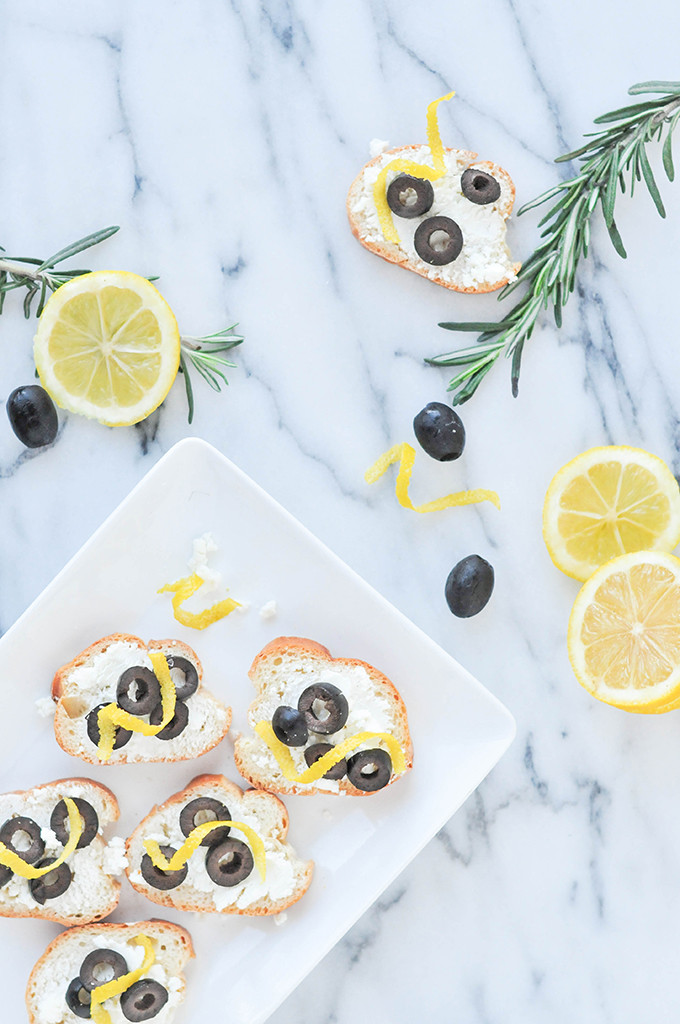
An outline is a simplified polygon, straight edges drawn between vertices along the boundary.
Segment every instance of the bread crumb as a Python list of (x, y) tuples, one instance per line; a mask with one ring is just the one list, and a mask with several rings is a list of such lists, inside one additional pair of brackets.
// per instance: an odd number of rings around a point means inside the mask
[(375, 138), (370, 141), (369, 148), (370, 158), (373, 159), (389, 149), (389, 141)]
[(48, 697), (37, 698), (35, 702), (35, 706), (39, 715), (46, 718), (50, 717), (54, 715), (56, 706), (52, 698)]
[(268, 620), (275, 617), (278, 612), (278, 606), (276, 600), (271, 600), (267, 602), (260, 608), (259, 613), (260, 617), (264, 620)]

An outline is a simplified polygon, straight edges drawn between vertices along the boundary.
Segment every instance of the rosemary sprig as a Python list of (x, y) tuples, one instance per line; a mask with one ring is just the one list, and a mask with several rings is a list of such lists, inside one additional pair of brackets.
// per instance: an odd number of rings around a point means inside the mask
[[(86, 236), (60, 250), (45, 261), (34, 258), (0, 256), (0, 313), (2, 313), (6, 293), (21, 288), (26, 288), (23, 305), (25, 318), (30, 317), (33, 300), (39, 293), (39, 300), (35, 315), (40, 316), (49, 293), (54, 291), (67, 281), (90, 271), (85, 269), (65, 270), (54, 270), (57, 265), (108, 238), (119, 230), (119, 226), (111, 226)], [(5, 253), (5, 249), (0, 246), (0, 252)]]
[(201, 337), (181, 336), (180, 369), (184, 377), (188, 406), (188, 422), (192, 423), (195, 406), (193, 388), (189, 370), (190, 364), (204, 378), (213, 390), (220, 392), (223, 384), (229, 385), (223, 368), (233, 368), (238, 365), (224, 358), (219, 354), (243, 343), (244, 337), (233, 333), (238, 324), (236, 323), (227, 328)]
[(598, 202), (615, 251), (625, 259), (626, 253), (614, 216), (617, 196), (626, 190), (625, 172), (629, 172), (631, 196), (636, 182), (643, 180), (660, 216), (665, 217), (665, 210), (647, 155), (647, 143), (660, 140), (667, 129), (662, 149), (662, 162), (667, 178), (673, 182), (672, 136), (680, 117), (680, 82), (648, 81), (633, 86), (627, 91), (631, 95), (643, 94), (654, 97), (614, 110), (595, 119), (595, 125), (606, 125), (605, 129), (585, 135), (588, 141), (577, 150), (556, 158), (558, 163), (579, 159), (580, 167), (576, 175), (546, 191), (518, 211), (520, 215), (551, 200), (555, 201), (539, 222), (543, 239), (523, 266), (514, 282), (504, 287), (497, 298), (504, 299), (522, 285), (529, 285), (521, 300), (500, 320), (495, 322), (443, 322), (438, 325), (447, 330), (477, 332), (477, 344), (425, 360), (429, 365), (462, 367), (450, 381), (448, 390), (454, 392), (452, 404), (460, 404), (470, 399), (501, 354), (511, 359), (512, 392), (516, 397), (524, 345), (531, 336), (542, 312), (552, 305), (556, 326), (562, 326), (562, 310), (574, 289), (576, 272), (581, 257), (587, 257), (590, 239), (591, 220)]

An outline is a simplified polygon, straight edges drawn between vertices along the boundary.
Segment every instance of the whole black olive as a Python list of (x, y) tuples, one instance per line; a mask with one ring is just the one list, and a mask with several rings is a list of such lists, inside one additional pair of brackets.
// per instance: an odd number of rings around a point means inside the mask
[(118, 680), (116, 697), (118, 705), (124, 710), (133, 715), (142, 715), (149, 714), (161, 699), (160, 685), (153, 671), (143, 666), (135, 666), (124, 671)]
[(0, 841), (28, 864), (34, 864), (43, 856), (45, 845), (41, 835), (40, 827), (33, 819), (23, 816), (16, 816), (6, 821), (0, 829)]
[(463, 236), (459, 225), (450, 218), (443, 216), (438, 216), (424, 219), (414, 233), (414, 246), (421, 259), (430, 265), (439, 266), (451, 263), (459, 256), (463, 246)]
[[(94, 708), (86, 715), (87, 729), (87, 734), (89, 738), (94, 745), (99, 745), (100, 733), (98, 719), (99, 711), (108, 705), (102, 703)], [(128, 743), (132, 736), (132, 732), (116, 725), (113, 749), (116, 750)]]
[(71, 1012), (81, 1019), (91, 1019), (91, 1006), (90, 1008), (91, 997), (90, 993), (83, 985), (79, 976), (71, 981), (66, 991), (65, 1000)]
[(250, 875), (254, 866), (254, 860), (251, 850), (245, 843), (230, 836), (222, 842), (211, 847), (206, 855), (205, 864), (206, 870), (210, 878), (219, 886), (230, 887), (237, 885)]
[(492, 566), (479, 555), (470, 555), (457, 563), (448, 575), (445, 588), (446, 601), (452, 613), (458, 617), (471, 617), (480, 612), (490, 599), (494, 585), (494, 571)]
[(308, 686), (302, 693), (298, 701), (298, 710), (304, 713), (308, 729), (312, 732), (329, 735), (338, 731), (344, 727), (349, 714), (349, 706), (346, 698), (340, 689), (333, 684), (320, 682)]
[(56, 409), (48, 393), (38, 385), (30, 385), (17, 388), (9, 396), (6, 407), (10, 423), (15, 434), (24, 445), (32, 449), (51, 444), (55, 440), (58, 429), (58, 419)]
[[(175, 712), (172, 718), (164, 728), (160, 732), (156, 734), (156, 738), (164, 741), (173, 739), (181, 734), (188, 725), (189, 715), (189, 709), (183, 702), (178, 700), (175, 705)], [(160, 725), (163, 719), (163, 709), (161, 703), (154, 708), (149, 716), (149, 723), (152, 725)]]
[(92, 950), (84, 959), (79, 970), (79, 977), (83, 987), (89, 992), (93, 991), (96, 987), (118, 978), (128, 973), (128, 966), (124, 957), (116, 951), (106, 948)]
[(287, 746), (294, 747), (304, 746), (308, 738), (308, 728), (305, 716), (302, 711), (283, 705), (276, 708), (272, 717), (272, 728), (277, 738)]
[[(316, 743), (305, 749), (304, 754), (306, 763), (310, 767), (324, 755), (334, 748), (332, 744), (324, 743)], [(333, 780), (338, 780), (344, 777), (347, 771), (347, 762), (344, 758), (323, 774), (322, 779)]]
[(120, 997), (120, 1003), (121, 1009), (126, 1019), (132, 1022), (141, 1022), (149, 1020), (158, 1015), (168, 1000), (168, 991), (158, 982), (149, 978), (144, 978), (131, 985)]
[(451, 461), (460, 457), (465, 447), (465, 429), (461, 419), (451, 407), (439, 402), (430, 402), (414, 417), (413, 426), (415, 435), (423, 450), (431, 457), (441, 462)]
[(392, 761), (388, 752), (380, 748), (375, 748), (358, 752), (347, 760), (347, 775), (349, 780), (355, 788), (365, 792), (374, 792), (383, 788), (389, 783), (392, 772)]
[[(99, 820), (95, 809), (83, 798), (72, 798), (78, 809), (81, 818), (82, 830), (76, 849), (82, 849), (88, 846), (96, 836), (99, 829)], [(68, 822), (68, 811), (64, 800), (60, 800), (53, 811), (50, 820), (50, 827), (61, 844), (65, 846), (70, 834)]]
[[(54, 899), (62, 895), (70, 886), (72, 879), (72, 873), (67, 863), (63, 863), (52, 871), (37, 878), (29, 879), (29, 889), (34, 900), (41, 905), (50, 899)], [(51, 857), (39, 862), (36, 866), (40, 868), (46, 867), (55, 862), (57, 857)]]
[(197, 689), (199, 684), (198, 672), (195, 666), (188, 659), (174, 655), (170, 655), (166, 657), (168, 667), (171, 672), (176, 669), (183, 674), (183, 679), (177, 683), (173, 677), (177, 699), (181, 701), (185, 701), (191, 697)]
[(487, 172), (473, 168), (467, 168), (461, 176), (461, 188), (464, 196), (470, 201), (478, 205), (485, 205), (493, 203), (500, 197), (501, 189), (497, 180)]
[(392, 180), (386, 192), (386, 197), (389, 208), (398, 216), (409, 219), (420, 216), (431, 209), (434, 199), (433, 186), (429, 180), (419, 178), (406, 174), (401, 174)]
[[(176, 871), (165, 871), (155, 866), (149, 855), (145, 853), (142, 858), (140, 865), (141, 874), (149, 885), (159, 890), (169, 890), (177, 887), (184, 881), (188, 872), (188, 867), (186, 863)], [(160, 845), (160, 851), (169, 861), (176, 851), (172, 846)]]
[[(205, 797), (199, 797), (191, 801), (182, 808), (179, 818), (180, 828), (184, 836), (188, 837), (195, 827), (210, 821), (220, 821), (231, 820), (230, 810), (223, 803), (213, 798)], [(209, 847), (227, 838), (230, 831), (229, 825), (211, 831), (202, 841), (200, 845)]]

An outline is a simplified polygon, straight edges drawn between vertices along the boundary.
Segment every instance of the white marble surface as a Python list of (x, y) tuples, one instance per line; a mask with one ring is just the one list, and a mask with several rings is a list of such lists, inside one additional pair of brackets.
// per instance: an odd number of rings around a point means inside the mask
[[(592, 117), (624, 102), (627, 85), (651, 77), (677, 78), (678, 9), (666, 0), (631, 9), (608, 0), (576, 0), (560, 7), (531, 0), (478, 0), (473, 4), (394, 0), (207, 0), (0, 4), (2, 245), (15, 254), (41, 255), (110, 222), (122, 231), (91, 256), (90, 265), (155, 273), (185, 332), (196, 333), (238, 318), (246, 337), (228, 394), (217, 397), (199, 384), (196, 423), (188, 429), (180, 386), (149, 423), (115, 432), (67, 415), (53, 449), (27, 455), (5, 425), (0, 431), (0, 627), (6, 629), (132, 486), (176, 440), (194, 431), (220, 448), (499, 696), (518, 718), (518, 738), (508, 755), (462, 810), (272, 1018), (273, 1024), (351, 1024), (355, 1021), (461, 1020), (469, 1024), (598, 1024), (676, 1019), (679, 1001), (675, 973), (679, 907), (677, 785), (680, 757), (678, 716), (636, 718), (593, 703), (571, 676), (565, 649), (566, 621), (577, 586), (553, 569), (541, 541), (539, 507), (555, 468), (589, 444), (639, 443), (667, 458), (677, 472), (680, 389), (676, 310), (680, 185), (661, 184), (669, 218), (659, 220), (646, 193), (622, 204), (617, 220), (631, 256), (620, 261), (599, 230), (561, 333), (546, 325), (527, 348), (519, 400), (510, 399), (506, 366), (500, 366), (463, 414), (469, 438), (463, 461), (444, 467), (419, 459), (415, 492), (427, 497), (458, 486), (494, 486), (504, 502), (500, 515), (488, 505), (419, 518), (397, 507), (388, 482), (366, 489), (362, 472), (389, 444), (409, 438), (411, 419), (426, 401), (443, 399), (447, 372), (426, 368), (421, 359), (451, 346), (437, 320), (492, 317), (495, 298), (456, 296), (378, 260), (357, 245), (345, 224), (344, 195), (374, 135), (402, 144), (423, 139), (425, 103), (452, 86), (459, 95), (441, 114), (444, 143), (472, 148), (511, 170), (521, 203), (557, 180), (553, 156), (578, 144)], [(473, 550), (491, 559), (498, 575), (493, 601), (477, 619), (456, 621), (443, 603), (443, 584), (452, 563)], [(31, 331), (10, 295), (2, 321), (1, 397), (32, 378)], [(536, 240), (536, 218), (530, 214), (510, 228), (511, 245), (522, 258)]]

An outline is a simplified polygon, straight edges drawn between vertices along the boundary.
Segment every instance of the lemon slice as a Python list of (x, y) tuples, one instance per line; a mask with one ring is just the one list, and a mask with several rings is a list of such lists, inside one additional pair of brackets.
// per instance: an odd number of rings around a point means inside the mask
[(156, 288), (144, 278), (128, 272), (102, 271), (82, 275), (61, 286), (49, 299), (40, 318), (34, 344), (34, 358), (42, 384), (59, 406), (111, 426), (129, 425), (144, 419), (164, 400), (177, 374), (180, 355), (180, 336), (174, 314)]
[(661, 552), (634, 552), (615, 558), (594, 573), (578, 594), (569, 620), (568, 645), (570, 661), (579, 682), (597, 699), (626, 710), (650, 713), (670, 710), (680, 699), (680, 558)]
[(591, 448), (573, 459), (558, 472), (549, 485), (543, 509), (543, 534), (548, 551), (555, 565), (566, 574), (585, 581), (597, 567), (617, 556), (637, 550), (671, 551), (680, 541), (680, 489), (668, 466), (659, 458), (639, 449), (623, 446)]

